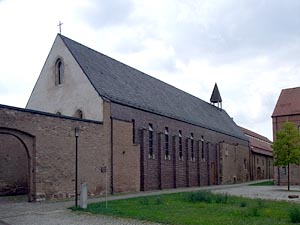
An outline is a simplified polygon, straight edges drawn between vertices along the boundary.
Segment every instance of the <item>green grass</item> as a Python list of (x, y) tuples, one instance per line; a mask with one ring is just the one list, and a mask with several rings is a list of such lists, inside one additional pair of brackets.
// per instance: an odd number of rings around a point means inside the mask
[(120, 217), (132, 218), (140, 220), (144, 220), (166, 224), (183, 225), (220, 225), (235, 224), (239, 225), (254, 224), (258, 225), (293, 224), (291, 220), (298, 221), (298, 213), (297, 209), (300, 209), (300, 205), (286, 202), (280, 202), (261, 200), (256, 200), (230, 196), (219, 194), (213, 194), (210, 192), (200, 192), (180, 193), (147, 197), (142, 197), (130, 199), (112, 201), (108, 202), (108, 208), (105, 208), (105, 202), (89, 204), (86, 210), (73, 207), (72, 210), (96, 214), (102, 214)]
[(274, 180), (268, 180), (270, 181), (265, 181), (257, 183), (251, 184), (248, 186), (273, 186), (274, 184)]

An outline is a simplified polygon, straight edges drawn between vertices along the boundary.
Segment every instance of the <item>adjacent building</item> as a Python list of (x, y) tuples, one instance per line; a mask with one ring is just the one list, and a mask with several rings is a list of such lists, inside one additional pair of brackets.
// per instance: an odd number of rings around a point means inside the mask
[[(273, 131), (273, 139), (276, 140), (276, 132), (280, 130), (285, 122), (290, 122), (294, 123), (296, 127), (300, 130), (300, 100), (299, 102), (300, 94), (300, 86), (295, 88), (290, 88), (282, 90), (279, 97), (272, 115)], [(287, 184), (288, 176), (287, 171), (288, 171), (286, 167), (276, 167), (274, 171), (274, 176), (276, 181), (278, 185), (283, 185)], [(300, 184), (300, 167), (295, 165), (290, 165), (290, 184)]]
[(268, 138), (257, 133), (242, 127), (241, 128), (244, 133), (249, 139), (249, 144), (250, 152), (249, 150), (250, 158), (250, 176), (251, 180), (268, 179), (274, 179), (273, 154), (272, 143)]

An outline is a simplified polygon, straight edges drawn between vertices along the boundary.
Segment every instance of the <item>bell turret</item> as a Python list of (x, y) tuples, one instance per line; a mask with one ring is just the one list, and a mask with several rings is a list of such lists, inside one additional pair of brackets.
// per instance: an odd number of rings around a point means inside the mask
[(222, 109), (222, 100), (218, 87), (216, 82), (211, 96), (210, 101), (213, 105), (217, 104), (217, 107), (221, 109)]

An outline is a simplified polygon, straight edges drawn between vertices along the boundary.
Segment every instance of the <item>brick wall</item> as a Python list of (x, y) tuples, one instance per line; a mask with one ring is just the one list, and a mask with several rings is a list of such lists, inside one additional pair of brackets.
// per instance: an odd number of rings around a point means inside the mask
[[(276, 138), (276, 132), (280, 130), (285, 122), (290, 122), (294, 123), (297, 128), (300, 124), (300, 115), (290, 115), (286, 116), (272, 117), (273, 127), (273, 139), (275, 142)], [(287, 175), (288, 170), (287, 167), (280, 167), (274, 166), (274, 178), (276, 183), (280, 185), (287, 185), (288, 181), (288, 173)], [(290, 165), (290, 184), (293, 185), (299, 185), (300, 183), (300, 167), (295, 165)]]
[[(11, 147), (2, 147), (1, 153), (10, 151), (12, 147), (1, 131), (9, 129), (10, 137), (13, 133), (22, 139), (21, 134), (25, 134), (34, 140), (33, 147), (30, 151), (30, 170), (29, 177), (31, 190), (29, 198), (32, 200), (40, 200), (52, 198), (64, 198), (74, 196), (75, 184), (75, 140), (74, 131), (75, 127), (79, 127), (80, 131), (78, 139), (78, 170), (79, 172), (78, 183), (87, 182), (88, 186), (88, 191), (90, 195), (101, 194), (105, 192), (105, 175), (99, 172), (99, 167), (109, 164), (109, 142), (105, 138), (105, 133), (103, 124), (90, 121), (85, 121), (58, 116), (10, 107), (0, 106), (0, 146), (4, 146), (4, 142)], [(27, 147), (30, 149), (29, 143)]]
[(274, 158), (259, 154), (253, 154), (252, 152), (253, 164), (253, 176), (255, 180), (258, 179), (273, 179), (273, 169), (274, 171), (273, 164), (273, 159)]
[[(221, 168), (220, 162), (218, 161), (219, 155), (218, 147), (220, 142), (236, 144), (238, 152), (241, 148), (241, 153), (236, 155), (244, 158), (245, 154), (249, 159), (249, 150), (247, 141), (242, 140), (210, 130), (158, 115), (117, 104), (111, 103), (111, 114), (113, 118), (117, 118), (121, 120), (134, 121), (133, 125), (135, 126), (135, 142), (141, 144), (141, 190), (148, 190), (164, 188), (182, 187), (204, 185), (215, 184), (219, 184), (219, 175)], [(225, 172), (229, 177), (238, 176), (237, 181), (244, 181), (248, 179), (246, 173), (237, 173), (238, 165), (230, 169), (231, 161), (225, 159), (222, 164), (225, 168)], [(149, 157), (149, 130), (148, 132), (149, 123), (151, 123), (153, 128), (153, 153), (154, 157)], [(168, 128), (169, 140), (169, 149), (170, 157), (165, 159), (165, 147), (164, 132), (166, 127)], [(179, 159), (179, 154), (178, 139), (179, 129), (182, 133), (183, 159)], [(196, 145), (201, 142), (202, 136), (204, 140), (204, 158), (200, 157), (200, 147)], [(191, 133), (193, 133), (194, 147), (194, 160), (191, 159)], [(236, 162), (243, 166), (243, 159)], [(228, 182), (233, 182), (233, 179), (224, 179)]]
[(28, 194), (28, 182), (29, 170), (28, 166), (29, 164), (29, 160), (27, 154), (27, 150), (21, 141), (16, 137), (9, 134), (2, 133), (0, 136), (0, 195), (7, 195), (24, 194)]
[(138, 192), (140, 189), (140, 147), (132, 142), (132, 126), (131, 122), (129, 122), (112, 119), (113, 129), (113, 141), (112, 139), (113, 147), (113, 193), (124, 192)]
[(234, 144), (222, 143), (220, 145), (220, 159), (221, 169), (220, 178), (222, 182), (221, 183), (223, 184), (248, 181), (250, 177), (249, 170), (249, 148), (245, 146), (238, 145)]

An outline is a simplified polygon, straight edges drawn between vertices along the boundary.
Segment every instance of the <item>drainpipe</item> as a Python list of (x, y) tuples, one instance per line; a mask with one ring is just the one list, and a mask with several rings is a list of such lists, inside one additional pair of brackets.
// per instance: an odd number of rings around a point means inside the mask
[(79, 133), (79, 129), (77, 126), (75, 129), (75, 207), (79, 206), (78, 205), (78, 141)]
[(111, 138), (110, 140), (111, 144), (110, 142), (111, 146), (111, 194), (115, 193), (114, 192), (114, 188), (113, 184), (114, 186), (113, 179), (113, 119), (114, 118), (110, 117), (111, 122), (110, 127), (110, 132), (111, 130), (110, 134)]

